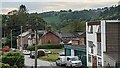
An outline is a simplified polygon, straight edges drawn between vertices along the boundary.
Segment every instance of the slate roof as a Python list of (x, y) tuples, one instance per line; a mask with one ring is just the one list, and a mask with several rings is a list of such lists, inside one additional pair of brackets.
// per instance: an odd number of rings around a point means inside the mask
[(26, 32), (24, 32), (18, 36), (22, 36), (23, 37), (29, 34), (31, 32), (28, 31)]
[(61, 33), (58, 35), (62, 38), (77, 38), (81, 36), (81, 35), (85, 33), (83, 32), (76, 32), (74, 33)]
[(59, 35), (61, 39), (62, 37), (62, 41), (65, 43), (67, 43), (74, 38), (75, 39), (76, 37), (76, 39), (81, 37), (82, 35), (85, 36), (84, 33), (86, 32), (76, 32), (74, 33), (60, 33)]

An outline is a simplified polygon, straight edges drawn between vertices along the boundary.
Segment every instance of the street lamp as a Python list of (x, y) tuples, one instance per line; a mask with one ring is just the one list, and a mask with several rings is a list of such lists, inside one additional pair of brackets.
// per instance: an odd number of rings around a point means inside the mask
[(36, 36), (36, 40), (35, 51), (35, 68), (37, 68), (37, 48), (38, 43), (37, 39), (38, 41), (37, 36), (37, 32), (38, 24), (38, 20), (36, 18), (36, 28), (35, 32)]

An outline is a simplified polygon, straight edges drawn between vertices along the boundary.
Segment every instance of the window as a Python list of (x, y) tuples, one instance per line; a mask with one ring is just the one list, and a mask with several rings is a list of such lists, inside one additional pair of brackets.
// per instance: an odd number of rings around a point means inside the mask
[(91, 56), (92, 55), (88, 54), (88, 62), (91, 62)]
[(88, 44), (91, 49), (90, 48), (92, 55), (94, 51), (93, 48), (94, 45), (92, 41), (88, 41)]
[(101, 43), (99, 41), (97, 44), (97, 53), (100, 57), (101, 55)]
[(97, 42), (101, 42), (101, 33), (97, 33)]
[(90, 33), (93, 33), (93, 26), (91, 24)]
[(98, 66), (102, 66), (102, 59), (98, 57)]
[(93, 55), (93, 46), (91, 46), (91, 52)]
[(98, 31), (96, 32), (101, 33), (101, 25), (100, 27), (99, 25), (98, 30)]
[(93, 33), (93, 25), (89, 25), (91, 26), (88, 26), (88, 33)]

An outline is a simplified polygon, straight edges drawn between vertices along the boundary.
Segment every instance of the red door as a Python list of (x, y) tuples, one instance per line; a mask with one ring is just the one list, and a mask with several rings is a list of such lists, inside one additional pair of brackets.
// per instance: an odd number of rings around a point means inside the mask
[(97, 57), (96, 56), (92, 56), (92, 68), (97, 68)]

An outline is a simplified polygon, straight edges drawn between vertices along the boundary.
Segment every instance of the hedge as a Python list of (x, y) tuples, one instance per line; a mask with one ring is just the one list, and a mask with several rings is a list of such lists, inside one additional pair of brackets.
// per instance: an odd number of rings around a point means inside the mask
[(18, 68), (17, 65), (11, 66), (8, 64), (6, 64), (2, 63), (2, 67), (0, 68)]
[[(44, 45), (38, 45), (37, 48), (40, 49), (59, 49), (64, 48), (64, 45), (62, 44), (48, 44)], [(34, 51), (35, 50), (35, 46), (33, 44), (32, 46), (28, 46), (27, 49), (31, 51)]]
[(9, 66), (14, 66), (15, 65), (19, 68), (23, 67), (24, 65), (24, 55), (19, 52), (4, 52), (2, 58), (2, 63), (7, 64), (11, 65)]

